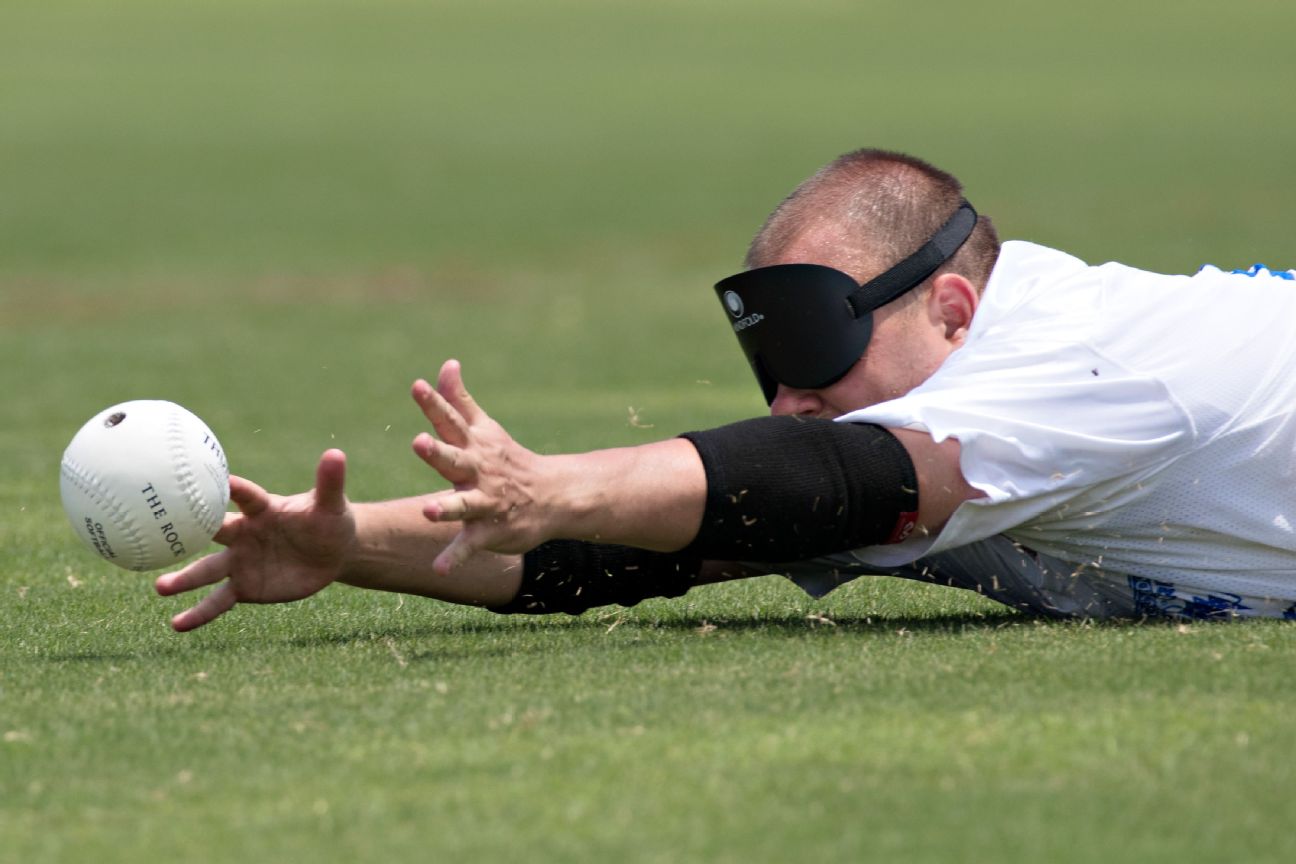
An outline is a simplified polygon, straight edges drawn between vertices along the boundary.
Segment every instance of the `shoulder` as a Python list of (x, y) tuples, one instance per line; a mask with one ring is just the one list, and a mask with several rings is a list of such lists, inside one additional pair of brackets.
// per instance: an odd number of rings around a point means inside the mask
[(999, 256), (987, 282), (986, 293), (1014, 296), (1031, 287), (1044, 283), (1073, 278), (1091, 269), (1089, 264), (1081, 259), (1068, 253), (1028, 241), (1011, 240), (1003, 242)]
[(1024, 241), (1008, 241), (1003, 244), (1000, 254), (980, 298), (969, 334), (969, 342), (976, 342), (1009, 328), (1015, 338), (1026, 332), (1032, 332), (1047, 321), (1062, 326), (1072, 335), (1082, 322), (1075, 314), (1090, 308), (1101, 290), (1102, 278), (1099, 270), (1073, 255), (1041, 245)]

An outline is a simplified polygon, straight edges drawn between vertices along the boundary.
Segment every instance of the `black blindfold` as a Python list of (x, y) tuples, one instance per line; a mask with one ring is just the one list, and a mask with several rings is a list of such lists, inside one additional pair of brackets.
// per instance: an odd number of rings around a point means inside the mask
[(900, 297), (926, 280), (962, 246), (976, 225), (977, 213), (965, 199), (946, 223), (916, 252), (862, 286), (840, 270), (815, 264), (785, 264), (753, 269), (724, 279), (714, 287), (731, 318), (732, 325), (768, 403), (773, 403), (779, 384), (798, 389), (820, 389), (839, 381), (863, 355), (873, 332), (873, 311)]

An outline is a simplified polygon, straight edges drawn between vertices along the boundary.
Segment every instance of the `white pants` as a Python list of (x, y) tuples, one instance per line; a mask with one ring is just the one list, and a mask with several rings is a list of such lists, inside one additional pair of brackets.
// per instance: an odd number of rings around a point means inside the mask
[(971, 590), (1003, 604), (1033, 614), (1055, 617), (1096, 619), (1162, 617), (1201, 619), (1262, 616), (1296, 619), (1296, 604), (1283, 600), (1214, 594), (1179, 584), (1079, 566), (1025, 548), (1001, 535), (966, 546), (922, 558), (905, 567), (880, 573), (876, 567), (863, 564), (847, 553), (776, 568), (814, 597), (820, 597), (844, 583), (863, 575), (888, 575)]

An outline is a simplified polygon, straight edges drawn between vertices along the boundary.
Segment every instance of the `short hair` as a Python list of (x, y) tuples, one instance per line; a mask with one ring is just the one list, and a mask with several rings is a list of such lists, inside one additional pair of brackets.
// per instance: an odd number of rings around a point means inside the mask
[[(747, 268), (762, 267), (777, 260), (796, 240), (814, 228), (829, 225), (844, 236), (861, 238), (859, 244), (841, 250), (857, 279), (868, 280), (916, 251), (951, 217), (963, 196), (963, 185), (953, 176), (918, 158), (896, 152), (877, 149), (861, 149), (840, 156), (798, 186), (769, 216), (749, 247), (745, 262)], [(966, 277), (981, 291), (999, 254), (1000, 243), (990, 218), (980, 214), (973, 232), (960, 249), (936, 272), (957, 272)]]

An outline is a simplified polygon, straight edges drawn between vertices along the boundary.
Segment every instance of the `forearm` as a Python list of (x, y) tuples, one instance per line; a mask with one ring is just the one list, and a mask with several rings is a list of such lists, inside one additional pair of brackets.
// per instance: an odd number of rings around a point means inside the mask
[(707, 480), (700, 457), (692, 444), (680, 438), (640, 446), (596, 451), (584, 454), (541, 457), (540, 486), (535, 500), (544, 502), (549, 511), (548, 537), (627, 545), (655, 551), (677, 551), (695, 538), (706, 506)]
[(408, 498), (384, 502), (355, 504), (356, 539), (347, 557), (340, 581), (356, 587), (413, 594), (461, 604), (491, 606), (506, 603), (516, 594), (521, 577), (521, 556), (480, 552), (445, 576), (433, 572), (433, 561), (460, 529), (457, 524), (428, 522), (421, 513), (421, 499)]
[[(453, 523), (431, 523), (421, 516), (421, 499), (410, 499), (353, 505), (356, 521), (356, 540), (347, 559), (340, 581), (355, 587), (412, 594), (463, 604), (497, 607), (506, 606), (516, 599), (523, 577), (522, 556), (479, 552), (445, 577), (433, 572), (432, 561), (457, 533), (459, 526)], [(747, 577), (762, 572), (733, 562), (707, 561), (689, 583), (696, 585)], [(637, 574), (631, 573), (618, 578), (639, 582)], [(583, 580), (592, 574), (572, 574)]]

